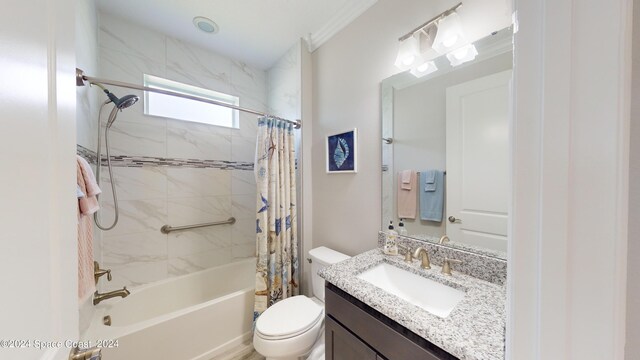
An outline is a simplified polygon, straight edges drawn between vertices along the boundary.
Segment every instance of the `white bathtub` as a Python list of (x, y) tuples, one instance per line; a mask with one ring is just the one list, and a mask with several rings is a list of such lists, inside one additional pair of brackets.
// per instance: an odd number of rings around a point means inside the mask
[[(250, 341), (253, 315), (255, 275), (255, 259), (248, 259), (237, 262), (131, 289), (131, 295), (123, 299), (109, 299), (98, 305), (90, 326), (83, 338), (94, 343), (103, 340), (117, 340), (117, 347), (102, 350), (104, 360), (164, 359), (169, 360), (209, 360), (228, 349)], [(112, 326), (103, 325), (104, 315), (111, 315)]]

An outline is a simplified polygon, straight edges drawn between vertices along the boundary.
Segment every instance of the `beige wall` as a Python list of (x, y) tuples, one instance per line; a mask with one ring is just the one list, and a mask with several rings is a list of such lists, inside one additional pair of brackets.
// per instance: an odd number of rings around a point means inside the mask
[(640, 1), (635, 1), (633, 14), (634, 18), (633, 32), (632, 67), (631, 126), (629, 185), (629, 225), (628, 242), (627, 309), (626, 360), (640, 359), (640, 321), (640, 284), (635, 276), (640, 273), (640, 221), (640, 175), (640, 101), (640, 53)]
[[(313, 246), (328, 246), (351, 256), (375, 247), (381, 214), (381, 159), (380, 81), (398, 72), (394, 65), (399, 37), (452, 5), (451, 1), (389, 0), (380, 0), (360, 17), (313, 53), (313, 119), (312, 166)], [(471, 0), (466, 2), (460, 13), (465, 29), (473, 41), (510, 24), (511, 12), (508, 0)], [(358, 174), (325, 174), (324, 140), (327, 134), (358, 127)]]

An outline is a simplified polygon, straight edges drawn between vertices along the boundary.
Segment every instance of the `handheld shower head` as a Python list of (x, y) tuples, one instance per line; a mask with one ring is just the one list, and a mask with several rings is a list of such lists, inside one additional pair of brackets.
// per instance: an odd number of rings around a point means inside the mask
[(139, 97), (135, 95), (127, 95), (119, 98), (112, 93), (105, 87), (101, 84), (96, 82), (95, 82), (89, 84), (94, 85), (102, 89), (107, 96), (111, 102), (113, 102), (116, 107), (121, 110), (129, 107), (133, 105), (138, 101), (139, 101)]
[(107, 92), (107, 95), (117, 108), (121, 110), (129, 107), (133, 105), (138, 101), (139, 101), (139, 97), (135, 95), (126, 95), (121, 98), (116, 97), (115, 95), (110, 92)]
[(135, 95), (126, 95), (121, 98), (116, 97), (115, 95), (105, 90), (105, 92), (110, 100), (110, 101), (114, 103), (114, 106), (112, 111), (107, 122), (107, 128), (110, 128), (115, 121), (117, 115), (117, 111), (127, 108), (135, 104), (139, 99), (139, 97)]

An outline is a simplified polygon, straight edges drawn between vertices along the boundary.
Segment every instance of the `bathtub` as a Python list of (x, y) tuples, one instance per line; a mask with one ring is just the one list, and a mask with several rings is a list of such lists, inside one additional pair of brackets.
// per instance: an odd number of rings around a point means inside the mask
[[(84, 341), (91, 341), (93, 345), (102, 342), (105, 347), (102, 351), (104, 359), (113, 360), (156, 359), (177, 360), (209, 360), (229, 349), (250, 341), (251, 337), (254, 297), (255, 271), (255, 259), (249, 259), (166, 280), (130, 289), (131, 295), (123, 299), (108, 299), (97, 306), (91, 324), (83, 337)], [(112, 326), (103, 325), (103, 318), (107, 315), (111, 316)]]

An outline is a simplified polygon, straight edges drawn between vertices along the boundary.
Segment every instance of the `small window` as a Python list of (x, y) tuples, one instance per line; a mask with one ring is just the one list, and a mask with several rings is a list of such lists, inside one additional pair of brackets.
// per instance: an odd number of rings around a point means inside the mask
[[(145, 99), (144, 110), (146, 115), (150, 115), (206, 124), (235, 128), (239, 128), (238, 111), (225, 107), (189, 99), (146, 91), (144, 95)], [(144, 85), (147, 87), (172, 91), (184, 94), (217, 101), (232, 105), (239, 106), (239, 97), (210, 90), (150, 75), (144, 74)]]

